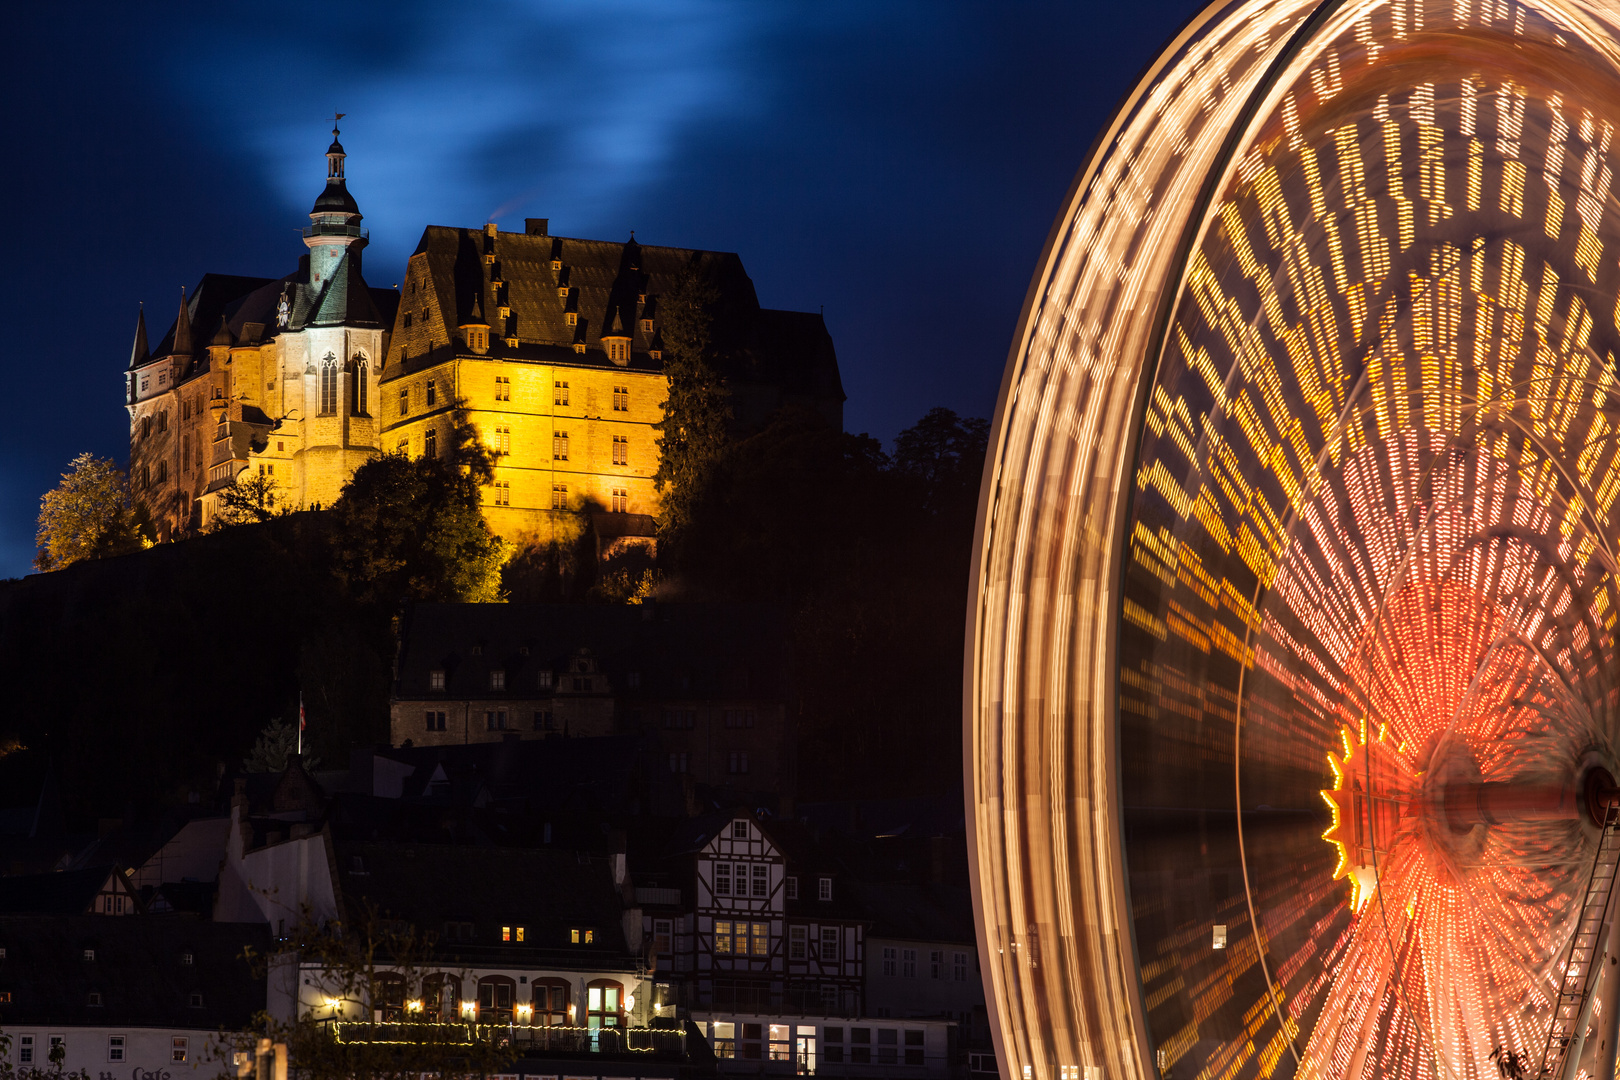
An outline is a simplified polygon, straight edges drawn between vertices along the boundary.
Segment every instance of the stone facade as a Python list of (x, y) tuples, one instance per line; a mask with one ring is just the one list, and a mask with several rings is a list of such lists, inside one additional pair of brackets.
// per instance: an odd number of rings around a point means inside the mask
[(182, 303), (173, 328), (155, 350), (148, 350), (143, 313), (125, 382), (130, 422), (132, 486), (153, 519), (162, 540), (205, 526), (215, 512), (218, 493), (247, 471), (272, 477), (277, 505), (309, 508), (331, 504), (357, 467), (379, 453), (378, 385), (397, 293), (367, 288), (361, 275), (361, 253), (368, 241), (358, 209), (346, 188), (343, 150), (333, 133), (326, 187), (314, 205), (303, 237), (309, 250), (296, 272), (278, 280), (208, 274)]

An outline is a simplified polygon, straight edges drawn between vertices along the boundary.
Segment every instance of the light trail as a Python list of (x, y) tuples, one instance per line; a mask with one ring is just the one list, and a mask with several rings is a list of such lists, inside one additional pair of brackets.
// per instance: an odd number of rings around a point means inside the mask
[[(1614, 633), (1620, 486), (1620, 207), (1614, 188), (1615, 127), (1620, 124), (1620, 4), (1470, 0), (1315, 3), (1242, 0), (1209, 8), (1170, 45), (1115, 116), (1055, 225), (1008, 361), (982, 497), (965, 678), (967, 783), (976, 907), (1000, 1058), (1007, 1080), (1174, 1077), (1498, 1077), (1497, 1048), (1538, 1055), (1598, 829), (1546, 802), (1616, 763), (1620, 700)], [(1385, 809), (1357, 817), (1356, 773)], [(1597, 1008), (1611, 1026), (1620, 1000)]]

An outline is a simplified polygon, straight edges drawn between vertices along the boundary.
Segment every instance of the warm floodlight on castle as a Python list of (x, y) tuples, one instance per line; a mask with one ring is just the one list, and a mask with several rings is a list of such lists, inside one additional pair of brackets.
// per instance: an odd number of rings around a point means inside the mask
[(967, 784), (982, 952), (1004, 1080), (1180, 1077), (1441, 1078), (1614, 1076), (1620, 1009), (1617, 756), (1616, 547), (1620, 540), (1620, 210), (1613, 177), (1620, 146), (1620, 3), (1478, 0), (1316, 3), (1253, 0), (1212, 5), (1173, 40), (1118, 111), (1074, 184), (1035, 277), (1005, 375), (982, 502), (966, 668)]

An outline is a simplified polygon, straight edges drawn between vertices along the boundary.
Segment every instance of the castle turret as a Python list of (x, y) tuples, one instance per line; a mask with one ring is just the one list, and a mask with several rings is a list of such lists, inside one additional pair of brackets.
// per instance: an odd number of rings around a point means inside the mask
[(147, 330), (144, 318), (144, 306), (139, 311), (129, 368), (132, 370), (146, 363), (150, 358)]
[(309, 250), (309, 286), (313, 299), (304, 325), (341, 325), (351, 322), (353, 316), (369, 323), (376, 321), (375, 308), (366, 300), (361, 302), (362, 310), (350, 310), (364, 290), (361, 274), (361, 252), (368, 242), (368, 232), (360, 226), (363, 218), (353, 197), (346, 188), (345, 167), (346, 152), (338, 140), (340, 130), (334, 127), (333, 140), (327, 151), (328, 171), (325, 187), (310, 211), (311, 225), (304, 229), (304, 241)]
[(182, 287), (179, 309), (173, 333), (170, 356), (189, 357), (193, 355), (193, 345), (190, 314), (185, 292)]

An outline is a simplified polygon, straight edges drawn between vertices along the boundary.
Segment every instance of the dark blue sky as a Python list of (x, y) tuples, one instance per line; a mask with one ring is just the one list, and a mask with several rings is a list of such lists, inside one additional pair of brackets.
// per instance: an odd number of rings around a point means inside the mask
[(350, 184), (372, 232), (365, 273), (374, 286), (395, 283), (425, 224), (522, 228), (523, 216), (550, 217), (554, 234), (652, 243), (738, 251), (766, 306), (826, 311), (849, 396), (845, 426), (889, 440), (934, 404), (988, 416), (1020, 305), (1059, 202), (1101, 124), (1161, 43), (1200, 5), (1183, 0), (1120, 3), (784, 0), (539, 0), (530, 2), (24, 5), (13, 11), (5, 61), (8, 155), (1, 372), (12, 415), (0, 427), (0, 578), (28, 572), (39, 498), (80, 451), (128, 457), (122, 383), (138, 302), (146, 300), (154, 341), (171, 322), (180, 292), (206, 271), (277, 277), (295, 268), (307, 208), (322, 187), (330, 112), (341, 110)]

